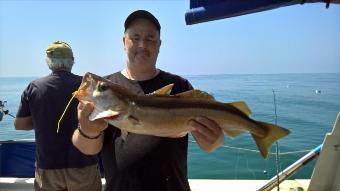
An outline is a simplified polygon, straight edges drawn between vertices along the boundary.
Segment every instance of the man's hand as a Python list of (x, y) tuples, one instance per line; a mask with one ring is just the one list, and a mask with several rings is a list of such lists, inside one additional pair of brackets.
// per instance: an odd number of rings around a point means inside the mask
[(223, 132), (221, 128), (216, 122), (205, 117), (197, 117), (197, 118), (190, 120), (189, 125), (195, 129), (192, 133), (193, 136), (199, 145), (201, 149), (210, 152), (216, 149), (221, 145), (223, 144), (224, 140), (224, 136)]
[[(79, 103), (78, 108), (78, 118), (80, 126), (81, 131), (86, 135), (90, 137), (95, 137), (101, 134), (101, 131), (105, 130), (108, 126), (108, 123), (102, 119), (94, 120), (96, 121), (91, 121), (89, 120), (89, 116), (92, 112), (94, 108), (94, 106), (90, 103)], [(99, 153), (102, 147), (103, 142), (103, 138), (102, 134), (100, 137), (94, 139), (90, 139), (81, 135), (80, 131), (76, 129), (72, 137), (72, 141), (74, 145), (78, 150), (87, 155), (95, 155)]]
[(78, 118), (81, 130), (87, 135), (91, 137), (93, 137), (99, 135), (101, 131), (105, 130), (108, 126), (108, 123), (103, 119), (98, 119), (94, 121), (90, 121), (89, 119), (89, 116), (92, 112), (94, 108), (93, 104), (91, 103), (84, 103), (80, 102), (78, 105)]

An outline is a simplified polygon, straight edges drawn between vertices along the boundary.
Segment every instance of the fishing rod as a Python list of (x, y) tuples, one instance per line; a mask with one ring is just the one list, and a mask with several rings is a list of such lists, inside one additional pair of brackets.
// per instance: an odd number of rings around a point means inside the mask
[(3, 116), (8, 115), (12, 117), (13, 118), (15, 118), (15, 116), (9, 113), (9, 110), (5, 108), (5, 103), (6, 105), (7, 101), (1, 101), (0, 99), (0, 121), (2, 121), (3, 117)]
[[(312, 150), (297, 161), (283, 170), (284, 171), (279, 172), (279, 163), (280, 165), (279, 158), (279, 151), (278, 142), (276, 142), (276, 162), (277, 172), (276, 176), (272, 177), (265, 185), (258, 189), (256, 190), (259, 191), (268, 191), (273, 190), (276, 186), (278, 191), (280, 190), (280, 183), (287, 179), (301, 168), (307, 164), (314, 159), (318, 157), (321, 151), (323, 144), (320, 145)], [(275, 114), (275, 124), (277, 124), (276, 102), (276, 97), (274, 89), (273, 91), (274, 100)]]
[[(276, 173), (277, 173), (276, 177), (277, 183), (276, 181), (277, 185), (277, 191), (280, 191), (280, 186), (279, 188), (280, 180), (280, 173), (279, 175), (280, 169), (280, 162), (279, 149), (279, 145), (278, 141), (275, 142), (276, 146)], [(274, 115), (275, 119), (275, 125), (277, 125), (277, 111), (276, 96), (274, 88), (272, 91), (273, 93), (274, 112), (275, 116)]]
[[(314, 159), (318, 157), (322, 149), (323, 144), (322, 144), (315, 148), (304, 156), (281, 172), (279, 174), (279, 182), (281, 182), (283, 181), (292, 175), (298, 170), (310, 162)], [(267, 191), (271, 190), (277, 186), (277, 178), (276, 176), (274, 177), (268, 181), (268, 183), (257, 190), (258, 191)]]

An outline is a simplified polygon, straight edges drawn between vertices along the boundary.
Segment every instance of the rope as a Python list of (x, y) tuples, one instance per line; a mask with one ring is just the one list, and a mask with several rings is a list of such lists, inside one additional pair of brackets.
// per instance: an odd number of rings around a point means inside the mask
[[(254, 150), (245, 148), (236, 147), (224, 145), (222, 145), (219, 147), (225, 148), (237, 150), (252, 152), (259, 153), (259, 151), (258, 150)], [(307, 153), (311, 151), (312, 149), (310, 150), (300, 150), (296, 151), (284, 152), (280, 152), (279, 155), (286, 155), (300, 153)], [(276, 152), (269, 152), (268, 154), (272, 155), (276, 155)], [(197, 143), (197, 142), (193, 140), (189, 140), (189, 142), (196, 143)]]
[(59, 120), (58, 119), (57, 128), (57, 133), (59, 133), (60, 125), (63, 118), (69, 106), (74, 98), (76, 94), (77, 93), (73, 93), (72, 96), (67, 104), (67, 105), (64, 110)]
[[(279, 175), (280, 169), (280, 163), (279, 148), (279, 144), (277, 140), (276, 142), (276, 163), (277, 179), (277, 191), (281, 190), (280, 189), (279, 185), (280, 183)], [(274, 89), (272, 90), (273, 94), (274, 110), (275, 114), (274, 112), (275, 125), (277, 125), (277, 115), (276, 98), (275, 91)]]

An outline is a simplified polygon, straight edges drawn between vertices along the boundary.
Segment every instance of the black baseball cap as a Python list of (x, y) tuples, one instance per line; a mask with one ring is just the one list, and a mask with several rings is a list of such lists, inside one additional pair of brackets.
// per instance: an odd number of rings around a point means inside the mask
[(126, 19), (124, 24), (125, 30), (125, 32), (130, 25), (135, 19), (140, 19), (138, 18), (146, 19), (153, 23), (155, 25), (159, 32), (160, 32), (161, 27), (159, 22), (154, 15), (153, 15), (149, 12), (145, 10), (139, 10), (132, 12)]

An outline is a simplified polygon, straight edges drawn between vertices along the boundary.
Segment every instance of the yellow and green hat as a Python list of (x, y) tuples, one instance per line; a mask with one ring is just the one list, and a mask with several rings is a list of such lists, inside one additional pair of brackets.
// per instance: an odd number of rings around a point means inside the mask
[(47, 57), (52, 58), (69, 58), (73, 59), (73, 53), (71, 48), (66, 42), (60, 41), (56, 41), (50, 44), (49, 44), (46, 50)]

